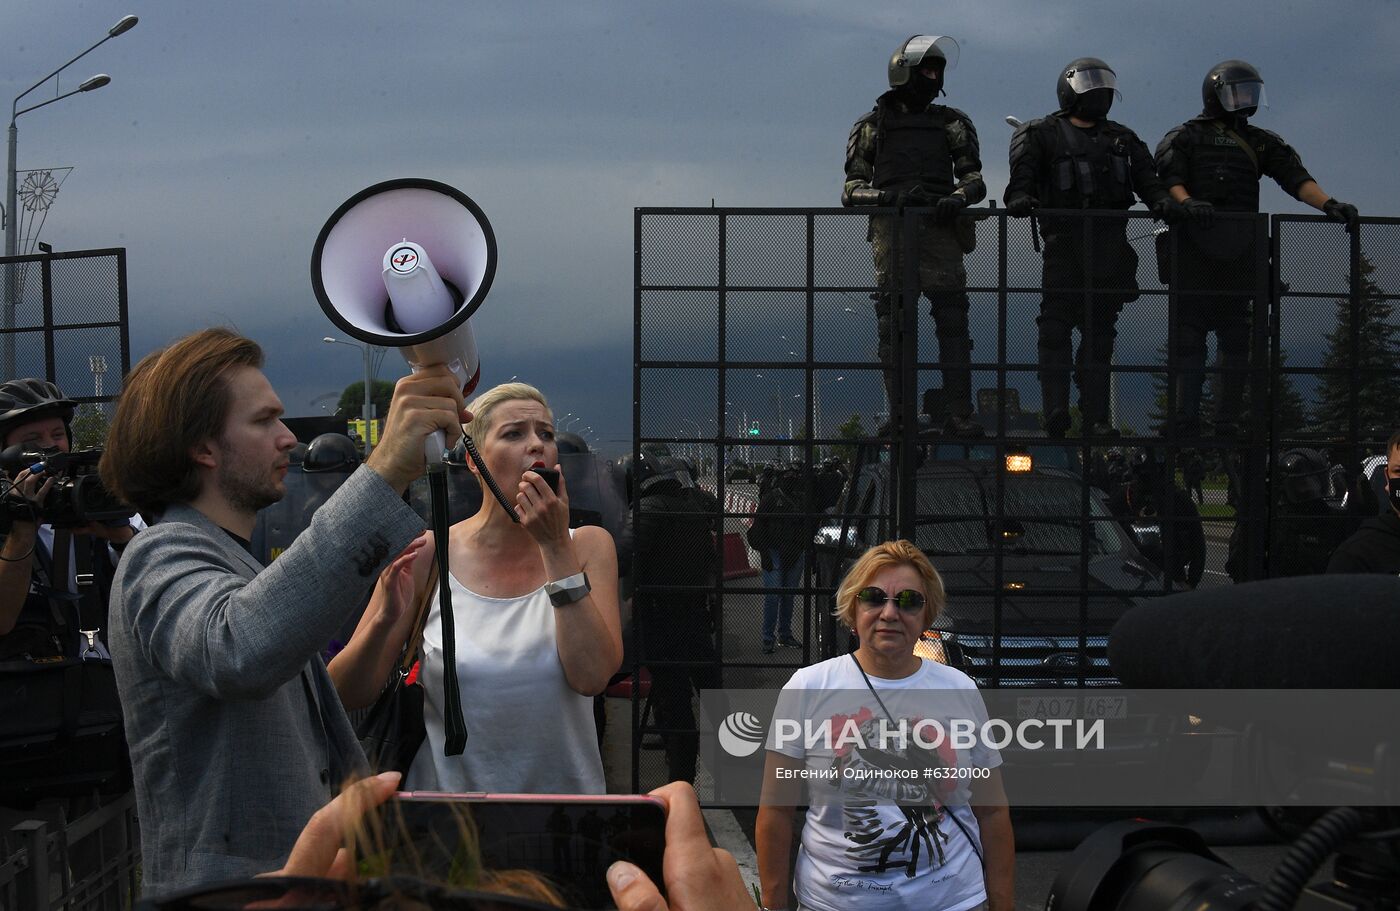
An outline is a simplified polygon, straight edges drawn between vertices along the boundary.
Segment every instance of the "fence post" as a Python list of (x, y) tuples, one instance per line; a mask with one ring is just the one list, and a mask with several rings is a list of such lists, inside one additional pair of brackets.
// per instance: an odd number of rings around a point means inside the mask
[(27, 890), (22, 885), (18, 891), (22, 906), (37, 910), (49, 908), (49, 871), (46, 824), (39, 820), (25, 820), (12, 828), (26, 853), (26, 864), (29, 886)]

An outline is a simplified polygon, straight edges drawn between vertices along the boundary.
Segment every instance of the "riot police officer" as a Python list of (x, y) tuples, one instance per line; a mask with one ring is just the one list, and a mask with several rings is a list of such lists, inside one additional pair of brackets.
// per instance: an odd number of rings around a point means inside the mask
[[(1328, 573), (1382, 573), (1400, 576), (1400, 431), (1391, 436), (1386, 448), (1386, 462), (1383, 467), (1384, 485), (1382, 492), (1385, 506), (1381, 515), (1370, 517), (1332, 553), (1327, 568)], [(1358, 486), (1367, 485), (1367, 480), (1363, 478)]]
[(639, 523), (635, 537), (636, 585), (676, 587), (668, 591), (644, 591), (634, 596), (634, 617), (642, 650), (640, 661), (648, 666), (652, 679), (650, 699), (658, 726), (671, 732), (663, 735), (670, 780), (694, 781), (699, 740), (691, 703), (693, 689), (713, 689), (721, 687), (716, 658), (709, 588), (714, 585), (721, 566), (715, 543), (720, 507), (713, 495), (695, 486), (687, 468), (675, 457), (660, 457), (644, 450), (634, 465)]
[(1250, 221), (1215, 218), (1216, 212), (1258, 212), (1260, 177), (1272, 177), (1285, 192), (1355, 229), (1359, 215), (1356, 207), (1330, 197), (1308, 173), (1297, 153), (1278, 135), (1247, 122), (1265, 102), (1263, 80), (1256, 68), (1241, 60), (1225, 60), (1211, 69), (1202, 83), (1203, 113), (1166, 133), (1155, 153), (1158, 173), (1174, 200), (1183, 206), (1189, 220), (1176, 246), (1180, 261), (1162, 272), (1174, 277), (1173, 291), (1178, 291), (1176, 341), (1168, 355), (1176, 373), (1177, 428), (1186, 436), (1198, 436), (1207, 332), (1215, 331), (1222, 374), (1214, 430), (1216, 437), (1234, 437), (1240, 417), (1250, 345), (1250, 311), (1255, 282), (1254, 260), (1264, 251), (1254, 251), (1255, 227)]
[(1195, 502), (1168, 475), (1157, 452), (1145, 447), (1133, 455), (1125, 482), (1109, 498), (1109, 508), (1131, 538), (1135, 520), (1156, 519), (1160, 532), (1159, 539), (1151, 544), (1138, 540), (1143, 556), (1159, 567), (1174, 582), (1181, 582), (1195, 589), (1204, 574), (1206, 550), (1203, 524)]
[[(1137, 298), (1137, 256), (1126, 237), (1127, 219), (1043, 217), (1038, 222), (1044, 241), (1042, 300), (1038, 322), (1038, 350), (1045, 430), (1050, 438), (1062, 438), (1070, 425), (1069, 396), (1072, 328), (1079, 327), (1081, 339), (1074, 371), (1086, 435), (1116, 436), (1109, 414), (1109, 383), (1116, 322), (1124, 304)], [(1056, 87), (1060, 110), (1017, 128), (1010, 145), (1010, 177), (1004, 197), (1009, 215), (1027, 216), (1040, 206), (1056, 209), (1127, 210), (1140, 197), (1160, 218), (1166, 215), (1171, 200), (1158, 178), (1146, 146), (1131, 129), (1106, 117), (1118, 92), (1115, 73), (1102, 59), (1086, 57), (1073, 60), (1058, 74)]]
[[(842, 201), (844, 206), (912, 206), (932, 209), (932, 214), (919, 219), (917, 246), (918, 290), (928, 297), (939, 345), (946, 413), (945, 426), (950, 433), (966, 436), (982, 435), (982, 428), (972, 420), (971, 351), (963, 254), (971, 251), (975, 238), (972, 220), (958, 218), (963, 209), (985, 198), (977, 133), (969, 116), (958, 109), (932, 103), (943, 90), (946, 71), (956, 65), (958, 46), (952, 38), (918, 34), (900, 44), (888, 64), (889, 90), (878, 98), (873, 110), (856, 121), (848, 140)], [(899, 290), (903, 279), (896, 219), (888, 216), (872, 216), (869, 231), (877, 279), (878, 351), (891, 404), (899, 401), (892, 357), (893, 320), (898, 312)]]
[[(1268, 566), (1270, 577), (1324, 574), (1332, 554), (1350, 534), (1356, 522), (1346, 512), (1330, 505), (1325, 499), (1330, 483), (1330, 465), (1317, 450), (1307, 448), (1292, 448), (1278, 457), (1273, 488), (1274, 511), (1269, 537)], [(1248, 567), (1243, 549), (1245, 537), (1244, 526), (1238, 522), (1232, 534), (1226, 569), (1234, 581), (1242, 582), (1248, 579)]]

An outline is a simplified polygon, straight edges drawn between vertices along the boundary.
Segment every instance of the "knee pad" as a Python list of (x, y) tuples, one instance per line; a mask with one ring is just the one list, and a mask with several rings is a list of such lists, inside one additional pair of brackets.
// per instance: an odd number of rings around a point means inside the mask
[(968, 309), (965, 294), (961, 294), (962, 304), (950, 303), (939, 298), (934, 298), (931, 312), (935, 322), (935, 330), (938, 338), (967, 338), (969, 334)]
[(1206, 352), (1206, 334), (1204, 330), (1193, 326), (1181, 326), (1176, 334), (1176, 352), (1179, 358), (1204, 359)]
[(1217, 331), (1218, 346), (1222, 355), (1231, 356), (1247, 356), (1249, 351), (1249, 326), (1230, 326)]
[(1037, 344), (1039, 350), (1054, 352), (1069, 351), (1071, 347), (1072, 335), (1072, 328), (1067, 322), (1047, 314), (1043, 314), (1037, 318), (1038, 330)]

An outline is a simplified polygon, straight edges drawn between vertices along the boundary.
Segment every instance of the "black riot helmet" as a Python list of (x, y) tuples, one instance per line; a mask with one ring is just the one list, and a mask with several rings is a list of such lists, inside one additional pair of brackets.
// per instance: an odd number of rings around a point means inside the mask
[(1317, 450), (1306, 448), (1294, 448), (1283, 453), (1278, 460), (1279, 478), (1278, 493), (1275, 499), (1277, 503), (1301, 504), (1314, 502), (1322, 499), (1327, 488), (1328, 463)]
[(1259, 107), (1267, 107), (1263, 80), (1257, 69), (1245, 61), (1232, 59), (1219, 63), (1207, 73), (1202, 85), (1202, 96), (1205, 114), (1216, 119), (1245, 119), (1253, 115)]
[(1079, 115), (1086, 120), (1096, 121), (1106, 116), (1114, 100), (1122, 97), (1116, 87), (1116, 74), (1106, 62), (1099, 58), (1081, 57), (1067, 64), (1057, 77), (1056, 90), (1060, 109), (1066, 113)]
[(336, 433), (325, 433), (316, 437), (311, 441), (303, 462), (303, 470), (309, 473), (326, 472), (352, 473), (360, 461), (360, 454), (357, 446), (347, 435)]
[(468, 456), (465, 443), (465, 436), (452, 447), (444, 454), (444, 462), (449, 465), (457, 467), (465, 467), (468, 462)]
[(0, 385), (0, 442), (13, 428), (28, 422), (50, 417), (62, 418), (71, 445), (72, 439), (71, 422), (76, 404), (73, 400), (67, 399), (54, 384), (37, 378), (25, 378), (6, 381)]
[(580, 435), (567, 431), (558, 431), (555, 435), (557, 450), (559, 455), (585, 453), (590, 451), (586, 441)]
[(693, 483), (687, 467), (681, 460), (670, 456), (662, 456), (643, 448), (630, 466), (629, 488), (637, 497), (690, 487)]
[[(914, 35), (901, 44), (891, 56), (888, 66), (888, 82), (891, 88), (912, 87), (919, 86), (925, 90), (918, 94), (927, 94), (930, 101), (941, 91), (946, 70), (955, 68), (959, 54), (957, 42), (949, 36), (925, 35)], [(919, 69), (934, 64), (939, 70), (938, 80), (931, 81), (918, 74)]]
[(289, 465), (301, 465), (304, 461), (309, 448), (308, 444), (298, 441), (288, 452)]

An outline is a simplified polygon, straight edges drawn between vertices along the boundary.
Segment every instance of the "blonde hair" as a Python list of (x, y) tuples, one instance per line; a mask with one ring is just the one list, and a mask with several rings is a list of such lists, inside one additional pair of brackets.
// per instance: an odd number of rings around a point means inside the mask
[(480, 445), (485, 439), (494, 423), (493, 411), (503, 402), (523, 400), (539, 402), (547, 411), (550, 407), (544, 396), (537, 388), (525, 383), (512, 382), (498, 385), (483, 393), (473, 400), (468, 407), (473, 416), (473, 420), (464, 425), (464, 429), (475, 444)]
[(923, 552), (910, 541), (902, 539), (873, 545), (853, 565), (840, 584), (837, 591), (835, 616), (848, 628), (854, 630), (857, 607), (857, 593), (869, 586), (874, 577), (887, 568), (908, 565), (919, 575), (926, 601), (923, 628), (931, 626), (946, 604), (946, 594), (941, 577)]
[[(349, 817), (353, 820), (342, 834), (342, 843), (352, 861), (352, 867), (359, 878), (406, 875), (447, 887), (474, 890), (530, 900), (560, 908), (568, 907), (561, 894), (550, 881), (540, 874), (522, 869), (490, 870), (481, 863), (479, 831), (466, 804), (445, 804), (454, 838), (424, 842), (416, 841), (404, 818), (401, 804), (391, 799), (378, 812), (369, 806), (367, 798), (361, 794), (355, 801)], [(413, 907), (414, 903), (404, 902), (403, 907)]]

